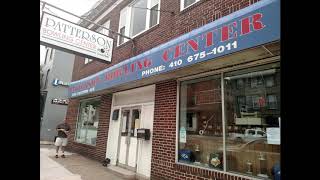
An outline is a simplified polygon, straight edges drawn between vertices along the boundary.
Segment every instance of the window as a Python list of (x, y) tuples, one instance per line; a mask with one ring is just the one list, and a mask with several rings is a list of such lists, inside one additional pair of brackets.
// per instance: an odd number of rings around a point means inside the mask
[(48, 88), (47, 87), (48, 81), (50, 70), (51, 69), (47, 70), (45, 82), (44, 89)]
[(146, 19), (147, 13), (147, 0), (137, 0), (130, 6), (132, 6), (131, 13), (131, 21), (130, 37), (134, 36), (140, 32), (141, 32), (146, 29), (146, 21), (143, 19)]
[(274, 77), (272, 76), (268, 76), (266, 79), (266, 87), (270, 87), (274, 86)]
[[(127, 35), (129, 33), (125, 31), (128, 29), (126, 28), (127, 24), (126, 23), (127, 19), (128, 7), (125, 8), (120, 11), (119, 27), (119, 33), (123, 35)], [(127, 41), (129, 39), (127, 39), (122, 36), (118, 36), (118, 45), (119, 45)]]
[[(122, 36), (120, 36), (119, 39), (119, 44), (121, 44), (125, 42), (125, 38)], [(123, 34), (124, 36), (125, 32), (125, 27), (122, 27), (120, 30), (120, 34)]]
[(256, 95), (254, 96), (252, 96), (252, 107), (253, 109), (257, 109), (261, 107), (260, 106), (259, 101), (260, 97)]
[(247, 112), (246, 101), (245, 96), (238, 96), (237, 99), (238, 106), (239, 112)]
[(263, 86), (263, 77), (254, 77), (250, 79), (251, 81), (251, 88), (256, 88), (262, 86)]
[(99, 32), (107, 36), (109, 35), (109, 30), (106, 30), (109, 29), (110, 29), (110, 20), (106, 21), (103, 25), (104, 27), (108, 28), (106, 29), (102, 28), (99, 28)]
[(187, 120), (187, 131), (196, 131), (197, 127), (197, 118), (196, 113), (187, 113), (187, 118), (186, 116)]
[(49, 61), (53, 60), (54, 49), (51, 48), (50, 50), (50, 54)]
[[(216, 91), (214, 90), (221, 90), (221, 77), (213, 76), (204, 78), (182, 82), (180, 89), (180, 103), (179, 126), (180, 127), (179, 134), (179, 162), (196, 165), (198, 166), (222, 169), (222, 155), (223, 150), (222, 137), (222, 116), (221, 95), (215, 95)], [(194, 99), (196, 103), (193, 103)]]
[(45, 62), (43, 63), (46, 64), (47, 62), (47, 61), (49, 54), (49, 48), (46, 48)]
[(85, 59), (84, 65), (85, 64), (87, 64), (92, 61), (92, 59), (86, 58)]
[[(159, 23), (159, 4), (160, 6), (159, 0), (136, 0), (128, 6), (121, 10), (120, 12), (119, 29), (119, 33), (130, 37), (134, 37), (150, 28)], [(123, 37), (119, 36), (118, 41), (118, 45), (119, 45), (127, 41), (127, 39)]]
[(158, 11), (159, 12), (158, 10), (159, 4), (154, 5), (151, 9), (150, 18), (150, 27), (152, 27), (158, 23), (158, 13), (159, 15)]
[(201, 0), (181, 0), (180, 2), (181, 4), (180, 9), (181, 11), (186, 8), (192, 5), (193, 4), (194, 4), (199, 1)]
[(255, 131), (253, 130), (249, 130), (248, 133), (250, 135), (255, 135)]
[(132, 112), (132, 119), (130, 131), (130, 136), (132, 137), (136, 137), (137, 135), (137, 129), (140, 125), (140, 111), (137, 109), (133, 109)]
[[(273, 179), (271, 174), (273, 166), (280, 161), (280, 140), (276, 143), (270, 141), (272, 136), (268, 135), (268, 131), (272, 132), (276, 129), (279, 129), (279, 125), (273, 121), (277, 120), (280, 116), (280, 109), (274, 110), (269, 107), (275, 108), (276, 96), (280, 96), (280, 83), (275, 81), (273, 88), (266, 88), (269, 77), (280, 77), (280, 70), (279, 65), (273, 64), (261, 66), (250, 68), (240, 71), (236, 71), (225, 73), (224, 83), (225, 92), (229, 92), (229, 97), (225, 94), (225, 117), (226, 127), (232, 126), (226, 130), (226, 147), (225, 151), (226, 155), (226, 171), (249, 175), (249, 176), (264, 177), (269, 177), (265, 179)], [(237, 76), (251, 80), (249, 87), (240, 91), (237, 87)], [(239, 104), (243, 102), (240, 97), (245, 97), (247, 108), (245, 112), (241, 110)], [(273, 75), (268, 74), (264, 75), (265, 72), (269, 71), (275, 70)], [(273, 80), (281, 78), (273, 78)], [(238, 102), (234, 99), (238, 98)]]
[(271, 109), (277, 109), (277, 100), (276, 95), (269, 95), (267, 96), (268, 102), (268, 108)]
[(265, 133), (261, 131), (257, 131), (257, 135), (261, 136), (261, 137), (265, 135)]
[(99, 118), (100, 100), (98, 99), (92, 99), (94, 100), (89, 100), (81, 102), (80, 105), (79, 115), (78, 117), (76, 133), (76, 137), (75, 137), (77, 142), (92, 145), (96, 145), (97, 133)]
[(240, 89), (244, 87), (244, 79), (238, 79), (237, 82), (237, 88)]
[[(270, 110), (270, 106), (275, 106), (276, 98), (280, 96), (280, 82), (275, 81), (273, 88), (265, 88), (266, 84), (259, 82), (264, 82), (264, 74), (269, 76), (272, 71), (275, 80), (280, 80), (280, 63), (275, 63), (267, 65), (254, 67), (237, 71), (228, 72), (218, 75), (180, 82), (179, 95), (179, 106), (178, 145), (178, 162), (206, 168), (216, 169), (228, 172), (243, 174), (255, 177), (268, 177), (265, 179), (273, 179), (271, 171), (274, 165), (280, 162), (280, 127), (278, 122), (280, 118), (280, 109)], [(244, 79), (244, 84), (252, 79), (256, 79), (257, 85), (254, 89), (250, 87), (251, 82), (240, 90), (237, 87), (239, 77)], [(224, 103), (221, 96), (215, 94), (218, 89), (224, 97)], [(226, 133), (223, 135), (223, 127), (225, 127)], [(227, 158), (223, 161), (223, 155)], [(225, 108), (222, 108), (223, 103)]]

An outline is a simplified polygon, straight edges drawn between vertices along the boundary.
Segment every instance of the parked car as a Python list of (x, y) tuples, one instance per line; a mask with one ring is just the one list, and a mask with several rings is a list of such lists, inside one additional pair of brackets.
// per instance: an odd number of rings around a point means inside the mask
[(267, 137), (266, 132), (260, 129), (246, 129), (244, 134), (240, 133), (229, 133), (231, 139), (232, 139), (238, 142), (247, 142), (258, 139), (265, 138)]

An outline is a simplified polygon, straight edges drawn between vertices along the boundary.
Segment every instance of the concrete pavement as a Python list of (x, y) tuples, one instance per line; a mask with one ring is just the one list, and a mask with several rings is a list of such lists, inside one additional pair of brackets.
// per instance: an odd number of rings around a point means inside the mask
[[(51, 159), (50, 156), (54, 156), (55, 154), (54, 149), (44, 148), (40, 148), (40, 180), (82, 180), (80, 175), (74, 174), (69, 171), (60, 164)], [(66, 155), (71, 155), (70, 153), (66, 153)]]
[(123, 180), (125, 179), (113, 173), (101, 164), (101, 163), (91, 159), (87, 158), (75, 153), (65, 152), (66, 158), (55, 158), (55, 150), (53, 145), (40, 145), (40, 170), (41, 180)]

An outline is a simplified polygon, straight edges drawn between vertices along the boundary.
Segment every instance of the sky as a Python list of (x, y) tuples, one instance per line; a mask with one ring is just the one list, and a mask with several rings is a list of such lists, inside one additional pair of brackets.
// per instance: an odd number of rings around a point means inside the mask
[[(42, 0), (44, 1), (60, 8), (77, 15), (80, 16), (82, 15), (91, 9), (91, 8), (98, 0)], [(49, 10), (45, 9), (44, 10), (49, 13), (53, 13), (53, 14), (66, 19), (73, 22), (78, 22), (79, 20), (80, 19), (62, 12), (51, 7), (46, 5), (47, 8), (49, 8)], [(42, 64), (44, 63), (45, 55), (45, 47), (40, 45), (40, 64)]]

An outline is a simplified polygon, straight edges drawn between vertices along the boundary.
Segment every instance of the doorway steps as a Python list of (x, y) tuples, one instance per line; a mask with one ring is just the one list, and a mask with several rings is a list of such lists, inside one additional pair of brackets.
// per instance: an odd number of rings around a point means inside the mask
[(136, 180), (136, 173), (120, 167), (118, 166), (111, 165), (106, 168), (112, 173), (121, 177), (125, 179), (132, 180)]

